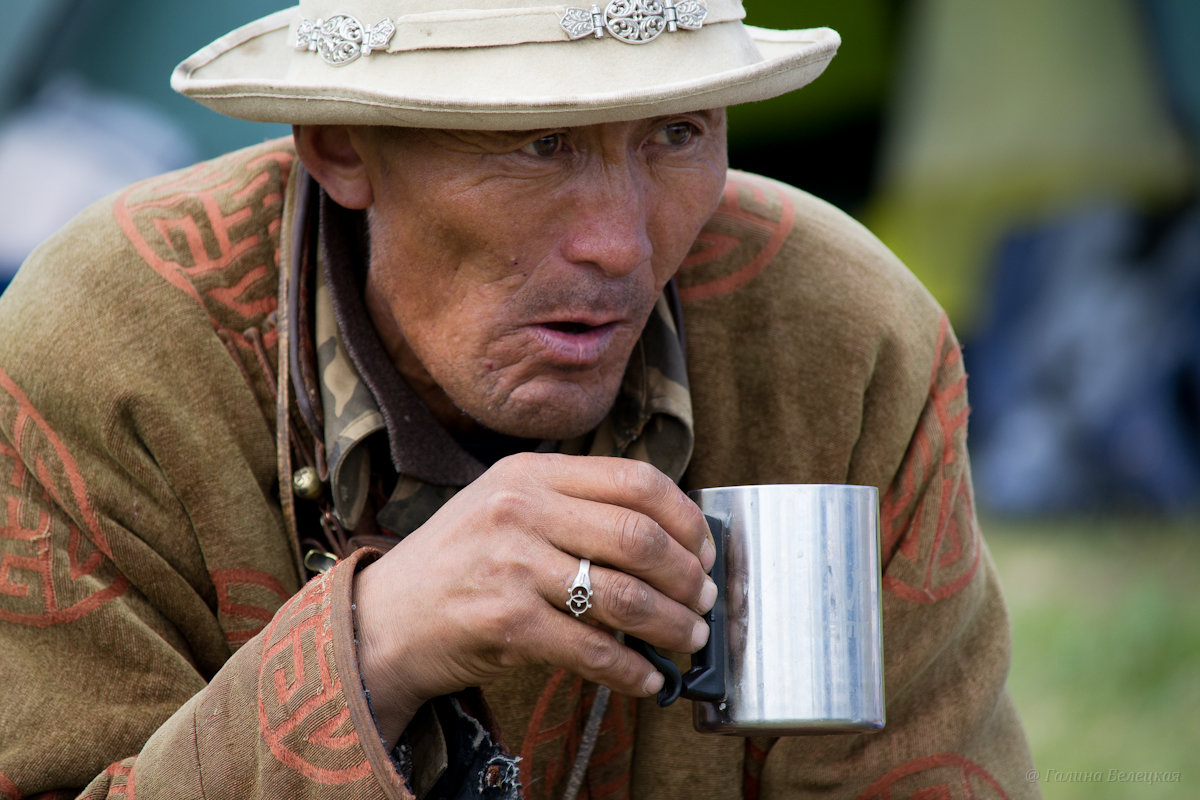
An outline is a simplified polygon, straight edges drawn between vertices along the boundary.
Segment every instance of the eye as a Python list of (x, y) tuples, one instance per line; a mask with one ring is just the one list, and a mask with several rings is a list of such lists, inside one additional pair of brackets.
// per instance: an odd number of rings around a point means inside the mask
[(521, 147), (521, 152), (530, 155), (543, 158), (555, 156), (562, 152), (565, 147), (565, 136), (561, 133), (552, 133), (530, 141)]
[(652, 138), (653, 143), (675, 147), (681, 147), (689, 143), (698, 130), (692, 123), (680, 121), (666, 124), (657, 130)]

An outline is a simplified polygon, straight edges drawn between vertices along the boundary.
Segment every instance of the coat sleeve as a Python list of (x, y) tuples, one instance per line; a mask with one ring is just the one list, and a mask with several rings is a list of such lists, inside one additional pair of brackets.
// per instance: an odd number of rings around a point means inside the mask
[(85, 797), (180, 797), (233, 796), (278, 797), (408, 797), (379, 742), (361, 738), (375, 733), (359, 682), (352, 634), (351, 587), (356, 558), (343, 563), (296, 594), (214, 674), (208, 677), (203, 629), (181, 630), (178, 613), (154, 607), (144, 587), (148, 581), (173, 582), (153, 553), (137, 550), (110, 521), (102, 523), (89, 499), (86, 470), (74, 459), (70, 443), (58, 437), (7, 374), (0, 371), (7, 434), (0, 442), (0, 515), (0, 645), (6, 679), (0, 684), (0, 797), (20, 797), (50, 790), (82, 790)]
[[(42, 795), (101, 797), (407, 798), (411, 796), (378, 739), (356, 666), (351, 599), (355, 559), (301, 587), (280, 520), (272, 427), (205, 310), (174, 274), (150, 269), (115, 225), (110, 207), (99, 207), (39, 251), (0, 300), (0, 681), (0, 799)], [(254, 281), (266, 268), (234, 286), (213, 284), (204, 291), (259, 309), (273, 290)], [(167, 226), (160, 213), (157, 225), (182, 241), (189, 228)], [(270, 336), (266, 310), (247, 322)], [(194, 273), (221, 277), (203, 263)], [(199, 237), (197, 247), (218, 245)]]
[(113, 545), (48, 501), (58, 491), (39, 484), (7, 442), (0, 446), (6, 475), (16, 478), (5, 485), (4, 566), (0, 583), (0, 650), (6, 670), (0, 714), (0, 797), (15, 798), (53, 790), (83, 797), (410, 797), (377, 741), (363, 740), (360, 731), (375, 732), (358, 681), (350, 620), (350, 587), (356, 563), (352, 559), (304, 587), (271, 618), (262, 632), (248, 640), (208, 681), (180, 637), (113, 562)]
[(766, 799), (819, 796), (872, 799), (911, 796), (1019, 798), (1040, 796), (1023, 731), (1005, 686), (1009, 662), (1009, 623), (1000, 588), (976, 519), (966, 444), (968, 406), (961, 350), (943, 317), (927, 398), (901, 464), (881, 500), (885, 673), (887, 724), (881, 732), (861, 735), (748, 741), (745, 766), (747, 794)]

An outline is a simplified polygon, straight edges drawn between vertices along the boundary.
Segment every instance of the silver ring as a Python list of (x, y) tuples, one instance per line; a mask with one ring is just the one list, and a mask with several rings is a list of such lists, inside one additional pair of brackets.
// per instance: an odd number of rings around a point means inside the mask
[(566, 603), (567, 607), (577, 618), (582, 616), (592, 605), (591, 601), (593, 594), (590, 577), (590, 561), (586, 558), (581, 558), (578, 572), (572, 585)]

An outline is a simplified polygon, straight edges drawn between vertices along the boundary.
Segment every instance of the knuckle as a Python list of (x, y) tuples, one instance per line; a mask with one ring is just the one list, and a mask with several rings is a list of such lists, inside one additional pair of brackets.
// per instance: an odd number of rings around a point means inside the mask
[(546, 462), (553, 460), (548, 458), (551, 454), (528, 452), (518, 452), (504, 457), (495, 462), (485, 475), (494, 482), (509, 486), (532, 486), (544, 482), (547, 472), (554, 468)]
[(644, 515), (626, 508), (615, 519), (615, 534), (618, 548), (622, 555), (632, 563), (639, 564), (656, 564), (663, 556), (668, 545), (666, 533), (652, 520)]
[(493, 525), (504, 526), (513, 524), (527, 517), (530, 511), (531, 501), (527, 493), (517, 488), (506, 486), (493, 488), (488, 494), (485, 503), (487, 517)]
[(703, 512), (687, 495), (681, 494), (679, 498), (680, 517), (687, 522), (685, 530), (694, 531), (694, 541), (689, 542), (689, 549), (698, 549), (709, 532), (709, 527)]
[(684, 578), (687, 589), (693, 593), (697, 599), (704, 585), (707, 575), (699, 560), (694, 558), (689, 558), (685, 560), (684, 573)]
[(650, 464), (633, 460), (626, 460), (621, 463), (610, 474), (614, 487), (619, 494), (635, 502), (657, 504), (666, 498), (668, 491), (675, 486), (657, 469)]
[(639, 623), (650, 617), (653, 610), (653, 600), (647, 587), (639, 581), (629, 576), (621, 574), (615, 577), (609, 586), (604, 602), (611, 614), (624, 623)]
[(593, 674), (611, 671), (619, 665), (621, 657), (620, 647), (613, 637), (595, 628), (590, 628), (588, 633), (584, 636), (579, 646), (579, 657), (582, 665)]
[(526, 451), (522, 451), (508, 455), (496, 461), (492, 469), (501, 472), (507, 472), (512, 471), (520, 473), (526, 473), (535, 469), (540, 460), (534, 454)]

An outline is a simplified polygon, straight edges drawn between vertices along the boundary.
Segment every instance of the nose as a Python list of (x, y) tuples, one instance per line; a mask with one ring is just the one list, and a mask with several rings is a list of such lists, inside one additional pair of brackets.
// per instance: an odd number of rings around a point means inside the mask
[(564, 256), (573, 263), (592, 267), (611, 277), (622, 277), (650, 264), (653, 248), (648, 229), (651, 206), (646, 176), (640, 174), (637, 163), (624, 162), (597, 164), (580, 176), (566, 206), (567, 232), (564, 244)]

